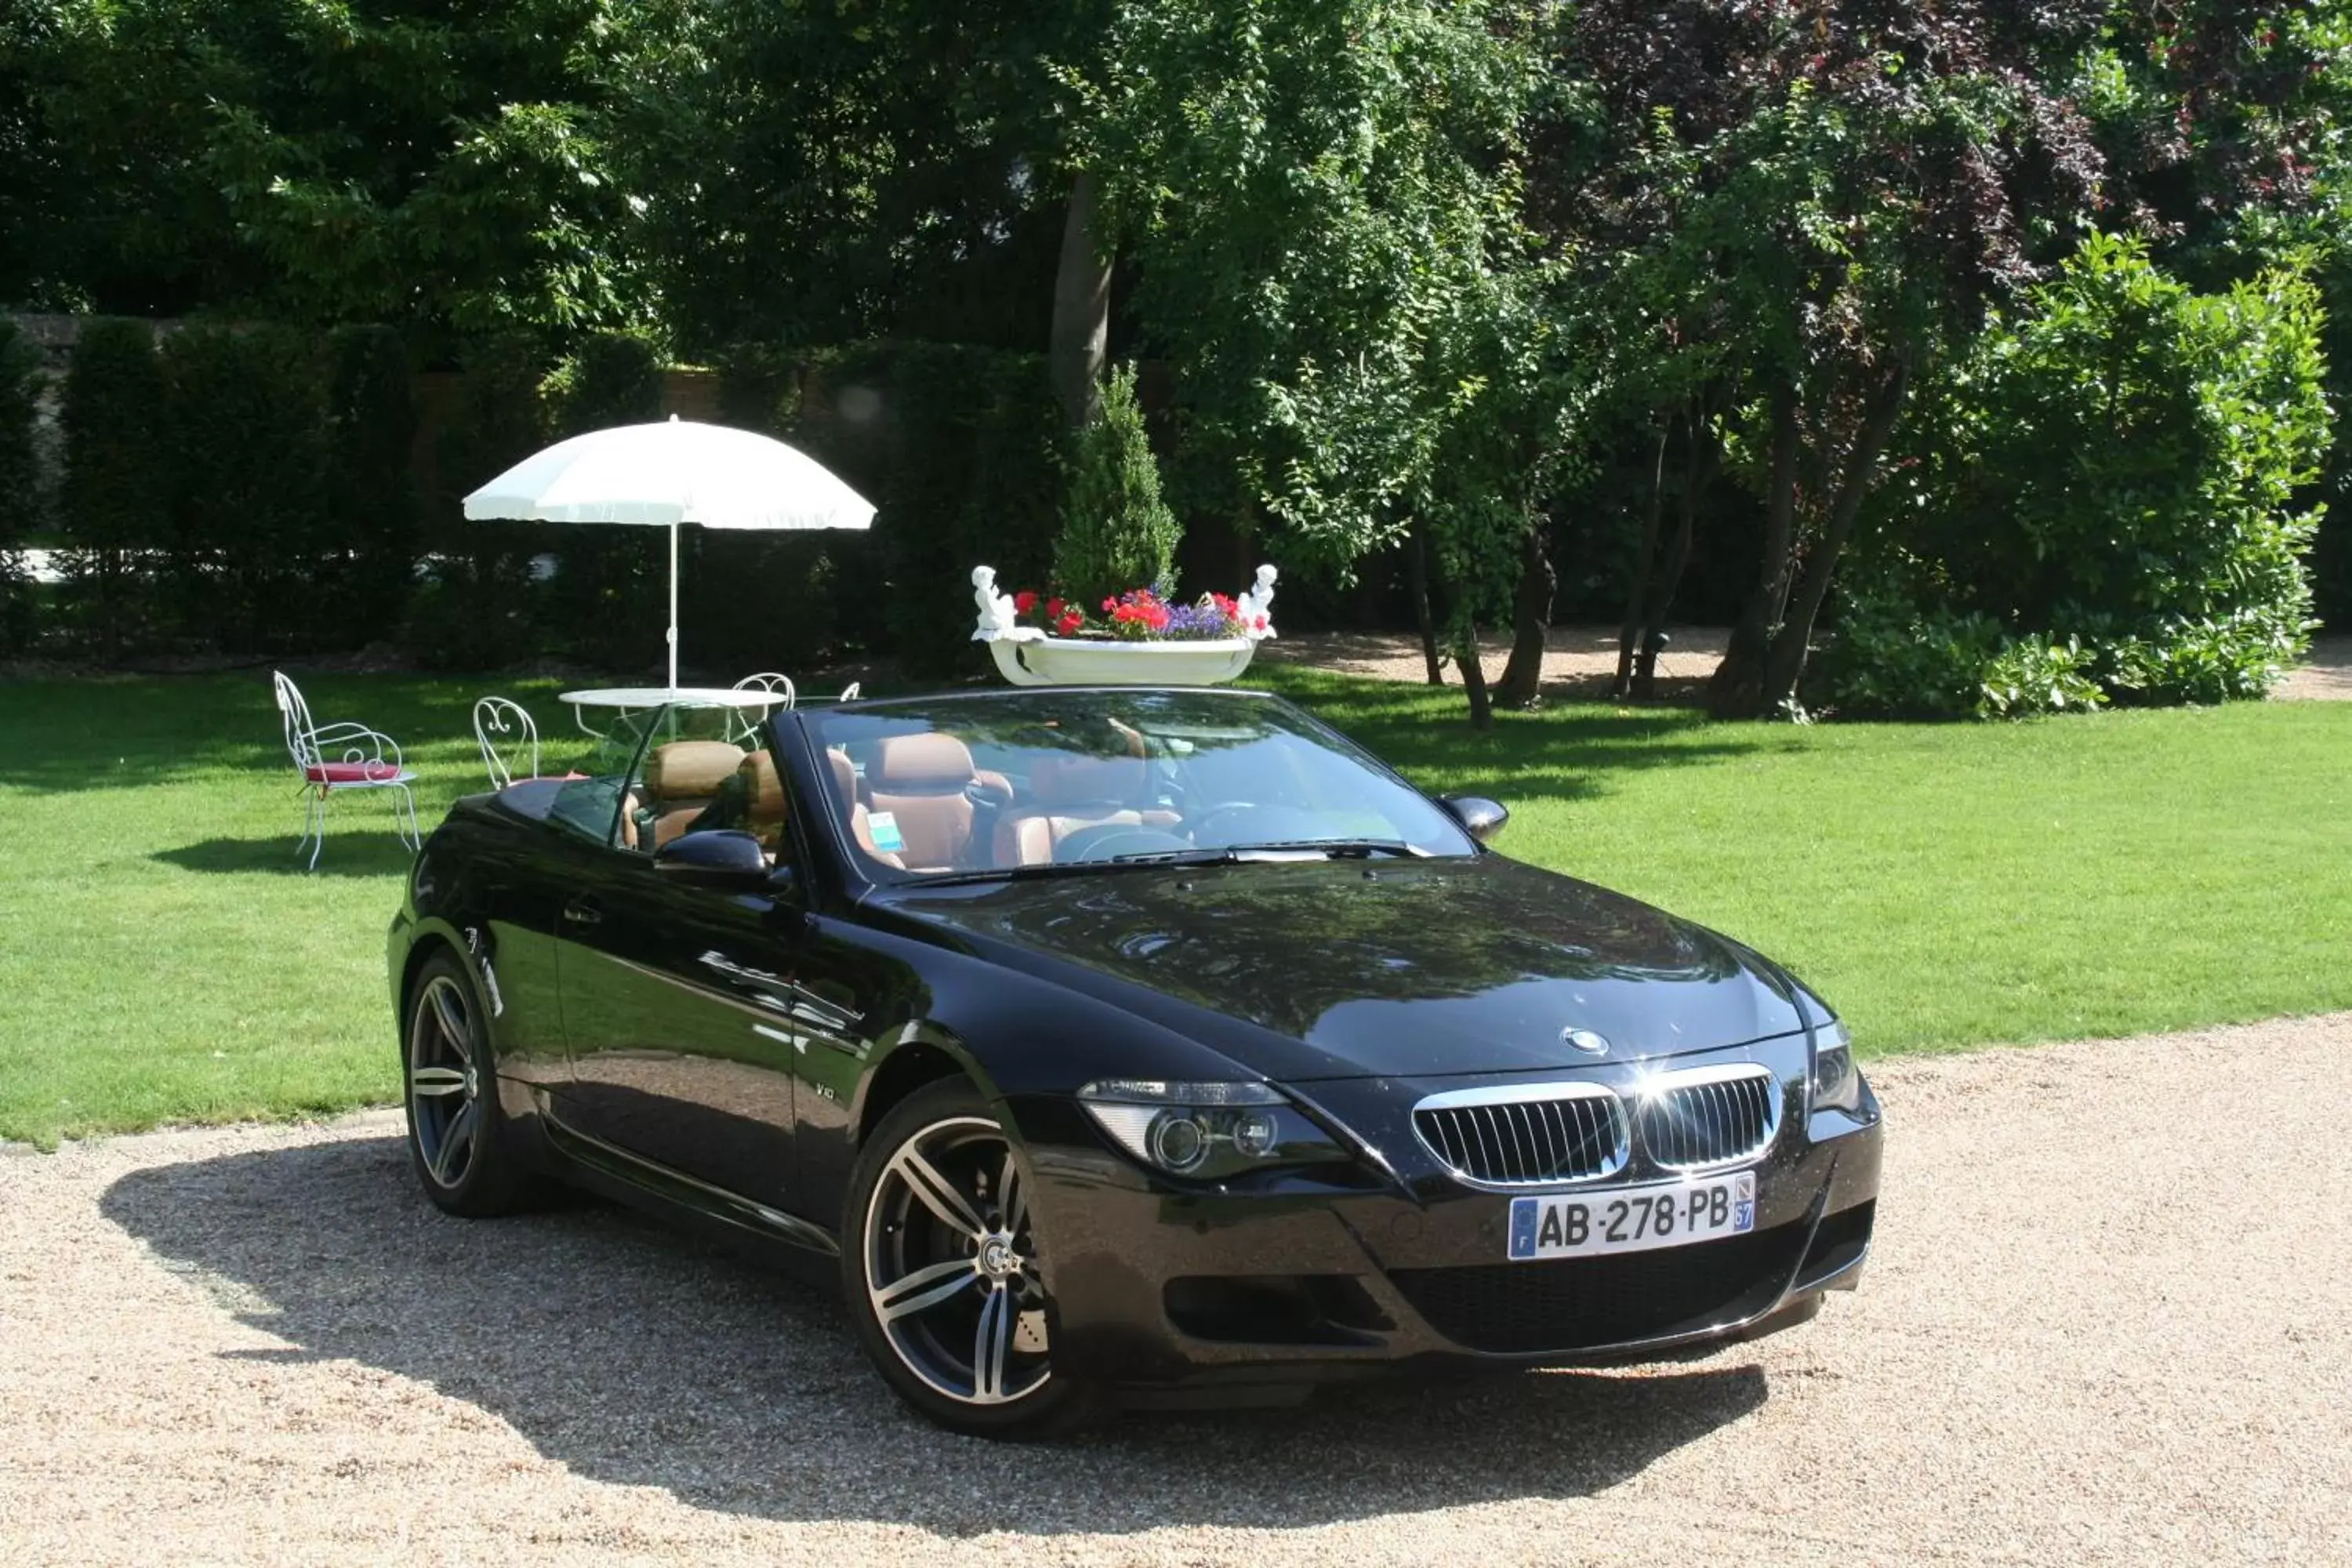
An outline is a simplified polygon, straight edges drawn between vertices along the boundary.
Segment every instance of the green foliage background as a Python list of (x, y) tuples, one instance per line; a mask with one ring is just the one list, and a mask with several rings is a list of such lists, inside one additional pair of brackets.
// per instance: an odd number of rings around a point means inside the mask
[(1878, 537), (1849, 571), (1841, 641), (1824, 668), (1830, 699), (1865, 713), (2005, 715), (2095, 703), (2210, 701), (2263, 695), (2306, 645), (2311, 598), (2301, 563), (2316, 522), (2308, 494), (2331, 433), (2316, 289), (2294, 271), (2273, 271), (2207, 296), (2163, 275), (2137, 244), (2094, 236), (2016, 321), (1997, 322), (1928, 398), (1902, 479), (1889, 491)]

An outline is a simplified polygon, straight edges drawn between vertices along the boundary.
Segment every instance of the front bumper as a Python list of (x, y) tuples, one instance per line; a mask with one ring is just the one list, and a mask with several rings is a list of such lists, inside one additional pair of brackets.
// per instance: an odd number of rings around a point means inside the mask
[[(1412, 1133), (1410, 1107), (1423, 1095), (1465, 1080), (1354, 1080), (1306, 1086), (1316, 1109), (1373, 1152), (1351, 1185), (1295, 1174), (1251, 1187), (1200, 1188), (1151, 1176), (1103, 1143), (1075, 1103), (1041, 1097), (1011, 1103), (1035, 1168), (1035, 1197), (1050, 1239), (1045, 1279), (1055, 1301), (1054, 1352), (1057, 1367), (1141, 1394), (1191, 1391), (1207, 1397), (1402, 1371), (1572, 1364), (1651, 1357), (1765, 1333), (1811, 1316), (1824, 1290), (1854, 1287), (1869, 1248), (1879, 1179), (1881, 1131), (1879, 1106), (1865, 1088), (1859, 1113), (1805, 1112), (1802, 1038), (1793, 1056), (1749, 1048), (1676, 1063), (1770, 1058), (1790, 1101), (1778, 1137), (1757, 1161), (1757, 1226), (1742, 1236), (1602, 1258), (1512, 1262), (1506, 1256), (1510, 1195), (1463, 1184)], [(1637, 1158), (1620, 1176), (1578, 1188), (1594, 1194), (1674, 1178)]]

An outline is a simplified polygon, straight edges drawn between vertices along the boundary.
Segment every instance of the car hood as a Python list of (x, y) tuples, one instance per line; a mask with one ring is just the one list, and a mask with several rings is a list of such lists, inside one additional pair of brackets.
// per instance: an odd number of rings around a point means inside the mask
[[(1414, 1078), (1531, 1070), (1728, 1047), (1802, 1028), (1787, 981), (1729, 940), (1610, 890), (1489, 854), (1426, 860), (1332, 860), (1138, 869), (931, 889), (903, 888), (887, 897), (892, 909), (952, 942), (1171, 1026), (1270, 1077), (1293, 1080), (1367, 1076)], [(1567, 1043), (1568, 1030), (1590, 1031), (1607, 1043), (1599, 1053)]]

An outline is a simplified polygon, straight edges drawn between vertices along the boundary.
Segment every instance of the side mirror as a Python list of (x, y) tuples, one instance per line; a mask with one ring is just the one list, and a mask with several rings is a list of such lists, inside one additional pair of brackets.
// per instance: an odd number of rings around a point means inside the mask
[(1482, 844), (1490, 844), (1508, 822), (1508, 809), (1500, 803), (1486, 797), (1450, 795), (1440, 797), (1439, 803), (1473, 838)]
[(742, 891), (761, 889), (768, 883), (772, 870), (758, 838), (751, 833), (731, 829), (710, 829), (687, 833), (658, 847), (654, 858), (654, 869), (666, 877), (690, 885)]

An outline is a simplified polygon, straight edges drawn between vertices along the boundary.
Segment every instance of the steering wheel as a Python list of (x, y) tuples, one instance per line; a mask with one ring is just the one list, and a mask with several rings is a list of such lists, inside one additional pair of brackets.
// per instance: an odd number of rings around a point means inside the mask
[(1213, 832), (1213, 826), (1221, 818), (1237, 814), (1255, 812), (1263, 808), (1255, 802), (1234, 800), (1221, 802), (1208, 807), (1191, 821), (1191, 826), (1196, 841), (1229, 837)]
[(1194, 847), (1189, 840), (1160, 829), (1115, 823), (1090, 826), (1074, 830), (1055, 844), (1054, 859), (1060, 863), (1109, 860), (1120, 855), (1189, 850)]

